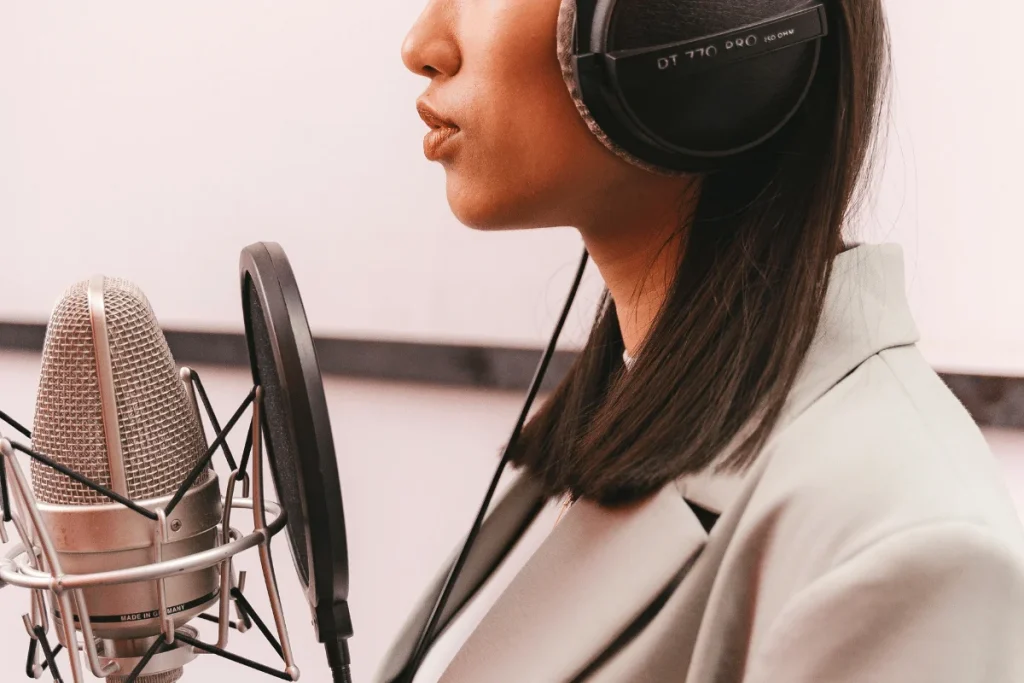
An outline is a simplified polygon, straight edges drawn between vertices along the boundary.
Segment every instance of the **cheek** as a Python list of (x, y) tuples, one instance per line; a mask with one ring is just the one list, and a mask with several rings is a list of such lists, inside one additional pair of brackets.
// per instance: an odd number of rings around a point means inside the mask
[(547, 227), (571, 224), (573, 195), (590, 195), (607, 161), (592, 149), (593, 140), (585, 129), (581, 134), (572, 118), (567, 121), (532, 107), (520, 116), (508, 118), (495, 117), (493, 129), (480, 136), (467, 136), (466, 145), (448, 167), (448, 196), (453, 209), (462, 222), (475, 227), (502, 228)]
[[(590, 133), (572, 101), (562, 79), (555, 51), (554, 16), (544, 37), (531, 40), (496, 40), (478, 53), (473, 75), (473, 126), (466, 129), (466, 143), (448, 168), (448, 194), (453, 210), (463, 223), (477, 227), (537, 227), (566, 224), (572, 217), (572, 195), (584, 196), (606, 182), (619, 164)], [(521, 37), (531, 33), (510, 31), (504, 35)]]

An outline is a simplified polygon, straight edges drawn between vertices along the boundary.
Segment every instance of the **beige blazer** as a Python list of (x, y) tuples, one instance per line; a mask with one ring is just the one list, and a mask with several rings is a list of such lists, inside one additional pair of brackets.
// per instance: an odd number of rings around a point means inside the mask
[[(553, 683), (562, 681), (720, 683), (1024, 683), (1024, 533), (998, 467), (976, 425), (915, 347), (919, 338), (906, 301), (902, 251), (896, 245), (859, 246), (838, 257), (821, 327), (783, 419), (753, 468), (743, 477), (710, 473), (682, 479), (641, 504), (622, 510), (607, 510), (586, 502), (576, 504), (516, 575), (469, 636), (441, 677), (443, 683)], [(523, 477), (491, 513), (443, 623), (452, 624), (543, 504), (531, 481)], [(438, 589), (434, 585), (410, 619), (374, 680), (397, 680)], [(690, 503), (722, 514), (708, 534)]]

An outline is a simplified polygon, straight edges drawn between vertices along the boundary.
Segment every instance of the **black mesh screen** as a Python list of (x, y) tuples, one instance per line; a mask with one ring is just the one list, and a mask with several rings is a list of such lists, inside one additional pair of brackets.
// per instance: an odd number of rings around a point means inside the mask
[(263, 430), (266, 450), (273, 474), (279, 499), (287, 515), (289, 536), (300, 578), (305, 586), (309, 584), (309, 560), (307, 550), (306, 525), (301, 503), (301, 493), (297, 476), (297, 468), (301, 466), (296, 455), (295, 437), (287, 430), (292, 421), (288, 413), (288, 404), (277, 370), (272, 345), (263, 309), (249, 282), (248, 304), (258, 380), (263, 390)]

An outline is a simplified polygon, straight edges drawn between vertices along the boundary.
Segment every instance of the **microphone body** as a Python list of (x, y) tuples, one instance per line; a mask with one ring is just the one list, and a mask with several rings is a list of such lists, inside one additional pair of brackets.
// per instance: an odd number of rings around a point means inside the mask
[[(154, 549), (156, 523), (117, 503), (91, 506), (67, 506), (39, 503), (38, 508), (43, 522), (51, 536), (63, 570), (71, 574), (91, 574), (152, 564), (158, 561)], [(84, 596), (89, 609), (92, 630), (97, 637), (109, 640), (144, 638), (160, 633), (159, 598), (156, 580), (84, 589)], [(216, 545), (222, 513), (218, 478), (212, 476), (202, 485), (191, 490), (176, 508), (169, 522), (171, 531), (169, 541), (160, 548), (160, 561), (171, 560), (199, 553)], [(216, 567), (164, 579), (168, 614), (180, 626), (207, 608), (218, 597), (219, 577)], [(170, 496), (141, 502), (142, 507), (155, 511), (170, 502)]]
[[(33, 432), (33, 449), (153, 511), (164, 508), (208, 447), (191, 388), (179, 376), (165, 339), (145, 295), (125, 280), (97, 277), (70, 287), (56, 306), (47, 329)], [(158, 524), (33, 460), (32, 487), (44, 525), (51, 536), (63, 570), (78, 575), (137, 567), (200, 552), (217, 546), (224, 505), (215, 473), (208, 467), (167, 518), (168, 537), (162, 541)], [(100, 657), (121, 663), (120, 673), (108, 677), (108, 683), (120, 683), (160, 635), (160, 581), (145, 581), (82, 589), (92, 631), (101, 644)], [(217, 601), (221, 580), (218, 566), (164, 578), (165, 605), (177, 629)], [(182, 677), (182, 665), (196, 656), (189, 648), (179, 647), (154, 657), (137, 683), (170, 683)], [(78, 606), (74, 607), (76, 627), (81, 629)]]

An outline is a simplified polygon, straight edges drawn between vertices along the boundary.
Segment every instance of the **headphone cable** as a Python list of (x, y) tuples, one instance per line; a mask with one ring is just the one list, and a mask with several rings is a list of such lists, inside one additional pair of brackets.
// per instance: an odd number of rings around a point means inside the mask
[(505, 446), (499, 463), (477, 515), (457, 559), (450, 569), (442, 589), (434, 605), (426, 625), (420, 634), (417, 644), (400, 680), (410, 683), (421, 665), (431, 644), (432, 637), (450, 598), (456, 582), (463, 569), (472, 548), (478, 536), (502, 475), (507, 465), (550, 364), (563, 328), (576, 297), (590, 255), (584, 248), (574, 280), (552, 335), (543, 353), (530, 385), (527, 396), (511, 435)]

